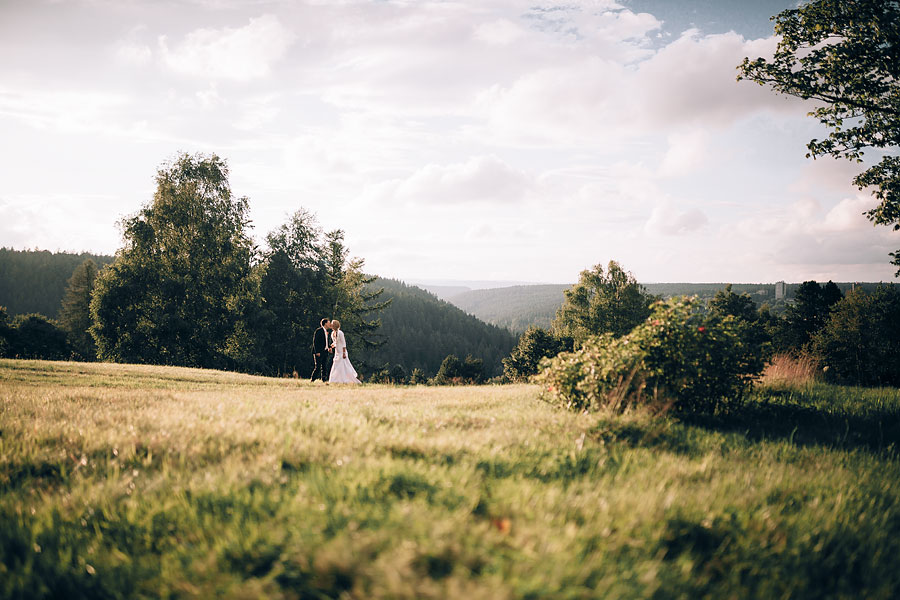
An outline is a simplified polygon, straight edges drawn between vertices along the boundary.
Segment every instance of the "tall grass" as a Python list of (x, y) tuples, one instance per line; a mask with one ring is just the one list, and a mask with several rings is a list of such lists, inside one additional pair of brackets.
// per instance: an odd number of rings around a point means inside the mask
[(687, 423), (640, 413), (579, 415), (557, 410), (540, 401), (535, 386), (394, 388), (389, 386), (340, 387), (195, 370), (129, 366), (0, 361), (0, 598), (210, 598), (722, 598), (894, 598), (900, 593), (900, 393), (896, 390), (859, 390), (821, 385), (763, 388), (749, 401), (746, 413)]
[(815, 358), (805, 354), (798, 356), (787, 354), (780, 354), (773, 357), (763, 373), (761, 380), (764, 384), (797, 385), (806, 385), (821, 380), (821, 366)]

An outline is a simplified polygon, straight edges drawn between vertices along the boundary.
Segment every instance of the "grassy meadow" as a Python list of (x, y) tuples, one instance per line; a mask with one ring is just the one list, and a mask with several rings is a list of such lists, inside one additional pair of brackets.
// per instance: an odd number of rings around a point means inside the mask
[(642, 416), (580, 415), (557, 410), (539, 400), (539, 388), (526, 385), (467, 387), (342, 387), (180, 368), (0, 360), (0, 598), (489, 598), (897, 598), (900, 591), (900, 390), (846, 388), (778, 379), (760, 388), (738, 414), (684, 420)]

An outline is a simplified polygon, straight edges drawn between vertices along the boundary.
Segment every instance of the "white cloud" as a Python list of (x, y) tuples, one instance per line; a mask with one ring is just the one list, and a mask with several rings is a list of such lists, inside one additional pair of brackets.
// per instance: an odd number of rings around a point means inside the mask
[(821, 232), (838, 233), (857, 231), (864, 231), (872, 234), (873, 225), (864, 214), (878, 203), (870, 196), (857, 195), (851, 198), (845, 198), (827, 212), (821, 225), (817, 227)]
[(127, 65), (141, 66), (148, 64), (152, 61), (153, 54), (151, 48), (145, 44), (130, 42), (122, 42), (115, 47), (115, 56), (118, 61)]
[(581, 144), (614, 143), (660, 133), (674, 132), (698, 125), (724, 127), (747, 115), (760, 110), (791, 111), (799, 115), (807, 110), (800, 102), (780, 97), (758, 86), (736, 81), (736, 67), (744, 56), (765, 54), (770, 44), (774, 50), (774, 40), (746, 41), (736, 33), (705, 36), (692, 29), (672, 43), (647, 56), (629, 63), (617, 55), (609, 58), (597, 53), (585, 54), (580, 52), (557, 64), (538, 66), (524, 73), (511, 85), (495, 85), (480, 94), (478, 106), (486, 113), (489, 130), (501, 139), (514, 143), (542, 141), (547, 144)]
[(411, 204), (456, 205), (470, 203), (501, 204), (519, 204), (527, 198), (534, 184), (530, 176), (504, 162), (494, 155), (473, 157), (464, 163), (443, 165), (429, 164), (405, 179), (386, 182), (380, 186), (380, 195)]
[(128, 101), (127, 97), (120, 93), (75, 90), (5, 89), (0, 88), (0, 116), (12, 117), (40, 129), (53, 129), (65, 133), (98, 132), (109, 128), (110, 115), (123, 107)]
[(202, 28), (189, 33), (183, 41), (170, 49), (166, 36), (160, 36), (158, 43), (163, 62), (171, 70), (184, 75), (244, 82), (265, 77), (270, 74), (274, 63), (282, 58), (295, 39), (295, 35), (273, 15), (264, 15), (257, 18), (251, 18), (246, 26), (238, 28), (208, 29)]
[(474, 38), (489, 45), (498, 46), (506, 46), (524, 37), (527, 33), (523, 28), (508, 19), (503, 18), (481, 24), (476, 27), (474, 34)]
[(654, 209), (644, 229), (647, 233), (653, 235), (683, 235), (697, 231), (705, 227), (708, 223), (708, 219), (702, 211), (696, 208), (688, 208), (683, 210), (678, 207), (670, 200), (662, 200)]
[(73, 251), (111, 252), (117, 245), (119, 234), (116, 224), (121, 215), (108, 209), (117, 203), (117, 198), (97, 195), (65, 194), (22, 195), (0, 199), (0, 238), (12, 247)]
[(695, 172), (701, 169), (710, 158), (707, 148), (710, 136), (706, 131), (700, 128), (696, 128), (686, 131), (674, 132), (668, 136), (669, 147), (658, 172), (662, 176), (681, 176)]

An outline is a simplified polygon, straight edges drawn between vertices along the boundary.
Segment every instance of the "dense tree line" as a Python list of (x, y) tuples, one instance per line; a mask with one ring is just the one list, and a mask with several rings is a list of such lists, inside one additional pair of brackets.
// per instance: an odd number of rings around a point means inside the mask
[(51, 318), (57, 318), (60, 308), (60, 301), (67, 287), (67, 283), (76, 268), (89, 258), (99, 267), (111, 263), (115, 257), (83, 253), (51, 252), (44, 250), (17, 250), (0, 247), (0, 306), (5, 306), (10, 316), (22, 314), (39, 313)]

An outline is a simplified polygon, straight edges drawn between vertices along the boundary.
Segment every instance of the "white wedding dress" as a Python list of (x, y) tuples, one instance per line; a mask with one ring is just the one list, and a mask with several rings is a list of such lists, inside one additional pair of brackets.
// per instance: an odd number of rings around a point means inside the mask
[(343, 331), (339, 330), (332, 333), (332, 340), (335, 348), (333, 361), (329, 378), (329, 383), (360, 383), (357, 373), (352, 365), (346, 352), (346, 343)]

